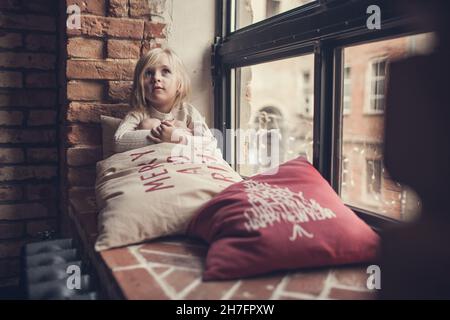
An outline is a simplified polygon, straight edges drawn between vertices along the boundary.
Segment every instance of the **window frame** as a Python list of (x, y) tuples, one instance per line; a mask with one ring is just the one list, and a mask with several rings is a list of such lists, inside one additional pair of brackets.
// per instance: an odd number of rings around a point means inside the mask
[[(348, 46), (372, 42), (432, 31), (415, 25), (411, 18), (398, 11), (398, 7), (390, 0), (318, 0), (231, 32), (231, 18), (232, 0), (217, 0), (217, 16), (216, 41), (213, 47), (213, 68), (215, 108), (215, 127), (225, 133), (232, 123), (231, 109), (226, 106), (231, 106), (231, 69), (306, 54), (314, 53), (314, 102), (313, 165), (331, 185), (336, 192), (340, 195), (340, 164), (342, 137), (342, 115), (343, 58), (342, 49)], [(381, 230), (388, 226), (400, 223), (398, 221), (364, 209), (346, 205), (376, 230)], [(365, 26), (368, 16), (365, 11), (369, 5), (378, 5), (382, 13), (382, 28), (378, 30), (370, 30)], [(234, 138), (224, 135), (223, 153), (226, 160), (231, 163), (231, 143), (235, 144)], [(232, 105), (236, 105), (235, 97)]]

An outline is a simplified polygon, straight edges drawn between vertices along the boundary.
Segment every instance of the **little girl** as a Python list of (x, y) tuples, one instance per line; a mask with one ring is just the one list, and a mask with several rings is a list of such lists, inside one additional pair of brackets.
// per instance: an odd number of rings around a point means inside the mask
[(121, 152), (146, 146), (155, 143), (166, 142), (187, 144), (191, 141), (192, 135), (207, 137), (211, 140), (215, 140), (199, 112), (191, 105), (186, 102), (190, 87), (190, 82), (182, 62), (176, 54), (170, 49), (155, 48), (140, 58), (135, 68), (133, 85), (131, 97), (131, 105), (132, 109), (121, 122), (114, 136), (116, 152)]

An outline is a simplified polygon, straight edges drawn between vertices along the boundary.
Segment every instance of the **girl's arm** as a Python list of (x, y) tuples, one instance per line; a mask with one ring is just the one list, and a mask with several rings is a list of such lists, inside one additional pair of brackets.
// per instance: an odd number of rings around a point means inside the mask
[(145, 117), (144, 113), (138, 112), (129, 112), (126, 116), (122, 121), (117, 130), (114, 136), (114, 152), (122, 152), (142, 147), (153, 144), (153, 142), (146, 138), (149, 134), (149, 130), (137, 130), (137, 128), (141, 122)]

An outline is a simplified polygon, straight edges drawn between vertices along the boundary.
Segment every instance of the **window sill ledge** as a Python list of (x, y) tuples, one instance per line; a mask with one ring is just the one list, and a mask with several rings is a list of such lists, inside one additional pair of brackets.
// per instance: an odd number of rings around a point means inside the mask
[(83, 251), (97, 276), (101, 291), (106, 298), (113, 299), (166, 300), (170, 299), (179, 300), (203, 300), (208, 299), (219, 300), (225, 298), (238, 300), (247, 299), (261, 300), (278, 299), (376, 299), (376, 292), (367, 290), (366, 285), (367, 278), (366, 267), (362, 265), (311, 269), (294, 272), (280, 272), (249, 279), (226, 281), (216, 281), (202, 282), (201, 277), (207, 247), (202, 244), (186, 238), (172, 237), (116, 249), (108, 250), (98, 253), (93, 248), (97, 233), (97, 218), (93, 190), (71, 193), (69, 213), (73, 223), (75, 232), (83, 246)]

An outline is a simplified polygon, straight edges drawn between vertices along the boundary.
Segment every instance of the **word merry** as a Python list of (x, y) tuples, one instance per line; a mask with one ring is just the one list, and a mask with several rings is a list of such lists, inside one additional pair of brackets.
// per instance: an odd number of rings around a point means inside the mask
[[(192, 164), (191, 159), (185, 156), (169, 156), (166, 160), (166, 162), (157, 162), (157, 157), (139, 164), (138, 165), (138, 173), (140, 173), (140, 179), (146, 189), (145, 192), (152, 192), (171, 188), (175, 188), (175, 185), (169, 184), (167, 180), (171, 178), (167, 165), (173, 165)], [(175, 172), (185, 174), (210, 174), (212, 179), (215, 180), (231, 183), (235, 183), (232, 176), (228, 175), (228, 170), (219, 166), (209, 165), (203, 166), (191, 166), (172, 171)], [(148, 150), (148, 151), (130, 154), (131, 160), (133, 162), (145, 155), (155, 152), (155, 150)], [(203, 159), (202, 163), (207, 164), (210, 162), (213, 163), (218, 162), (216, 158), (206, 155), (196, 155)]]

